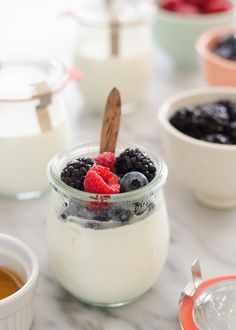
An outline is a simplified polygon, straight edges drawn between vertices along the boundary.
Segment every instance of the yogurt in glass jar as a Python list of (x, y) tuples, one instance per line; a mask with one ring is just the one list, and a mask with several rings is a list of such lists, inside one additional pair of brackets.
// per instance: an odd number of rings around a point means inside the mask
[(139, 106), (144, 99), (153, 77), (153, 47), (151, 31), (151, 19), (155, 12), (155, 8), (151, 6), (149, 1), (143, 0), (137, 1), (132, 0), (126, 1), (120, 0), (100, 1), (95, 0), (91, 1), (81, 1), (79, 13), (74, 15), (79, 25), (78, 34), (78, 39), (75, 56), (75, 65), (82, 73), (84, 77), (79, 86), (84, 98), (86, 110), (98, 113), (103, 113), (104, 100), (108, 94), (111, 86), (116, 86), (121, 92), (123, 101), (122, 112), (132, 112)]
[(19, 199), (26, 199), (40, 196), (43, 193), (48, 189), (46, 174), (47, 163), (54, 154), (60, 152), (68, 146), (69, 141), (65, 111), (64, 99), (61, 92), (69, 78), (65, 69), (59, 62), (36, 60), (34, 61), (22, 60), (15, 61), (9, 60), (0, 63), (0, 153), (2, 157), (0, 179), (0, 195), (6, 197), (13, 197)]
[[(66, 289), (80, 300), (90, 304), (102, 306), (119, 306), (132, 302), (149, 290), (155, 283), (164, 265), (167, 258), (169, 242), (169, 228), (166, 207), (162, 188), (167, 178), (167, 169), (165, 163), (151, 156), (157, 168), (155, 178), (147, 185), (137, 190), (125, 193), (115, 194), (94, 194), (80, 191), (69, 186), (61, 180), (61, 171), (71, 160), (80, 157), (93, 157), (99, 153), (99, 147), (95, 144), (85, 144), (68, 150), (52, 159), (48, 168), (48, 172), (52, 190), (52, 200), (46, 230), (47, 246), (52, 267), (59, 282)], [(119, 145), (116, 152), (123, 151), (127, 146)]]

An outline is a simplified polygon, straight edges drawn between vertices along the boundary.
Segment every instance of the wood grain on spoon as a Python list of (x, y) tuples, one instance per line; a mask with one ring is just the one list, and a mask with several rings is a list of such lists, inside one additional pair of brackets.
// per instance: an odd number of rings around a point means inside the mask
[(113, 88), (111, 92), (109, 93), (107, 101), (103, 118), (103, 122), (101, 134), (100, 151), (100, 153), (106, 152), (110, 152), (114, 153), (115, 152), (118, 136), (120, 124), (121, 110), (121, 99), (119, 91), (117, 88)]

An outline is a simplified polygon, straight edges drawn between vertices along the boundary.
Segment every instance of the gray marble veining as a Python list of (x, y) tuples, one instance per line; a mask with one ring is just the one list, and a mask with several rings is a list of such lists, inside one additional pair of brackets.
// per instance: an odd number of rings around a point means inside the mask
[[(179, 329), (178, 316), (178, 300), (181, 291), (190, 277), (190, 265), (196, 257), (200, 258), (204, 277), (210, 277), (236, 273), (236, 251), (235, 247), (236, 215), (235, 210), (217, 212), (200, 205), (189, 192), (179, 184), (175, 177), (170, 173), (165, 189), (171, 230), (171, 240), (168, 260), (164, 270), (155, 286), (148, 293), (135, 303), (124, 307), (112, 309), (100, 309), (86, 306), (80, 303), (62, 288), (56, 280), (51, 270), (46, 252), (44, 234), (46, 221), (50, 198), (49, 194), (39, 199), (30, 201), (20, 201), (0, 200), (0, 231), (20, 238), (32, 247), (39, 258), (41, 273), (35, 308), (35, 320), (32, 330), (143, 330), (172, 330)], [(74, 1), (33, 1), (21, 0), (20, 5), (18, 1), (10, 0), (6, 4), (0, 3), (0, 37), (3, 56), (28, 54), (42, 56), (56, 56), (71, 65), (76, 29), (72, 22), (65, 21), (58, 17), (58, 13), (69, 6)], [(141, 144), (165, 158), (161, 142), (156, 116), (157, 107), (168, 97), (179, 91), (203, 84), (198, 73), (180, 72), (176, 71), (160, 52), (157, 52), (155, 80), (149, 94), (148, 106), (145, 106), (136, 113), (122, 117), (120, 139), (131, 141)], [(71, 84), (66, 93), (68, 104), (71, 127), (74, 143), (98, 139), (100, 134), (101, 118), (84, 112), (81, 106), (81, 99), (75, 85)], [(11, 13), (11, 19), (19, 29), (18, 34), (6, 17), (6, 13)], [(27, 13), (26, 21), (21, 23), (20, 17), (23, 12)], [(36, 39), (32, 38), (29, 28), (34, 29)], [(16, 10), (11, 12), (13, 4)], [(9, 32), (6, 37), (6, 26)]]

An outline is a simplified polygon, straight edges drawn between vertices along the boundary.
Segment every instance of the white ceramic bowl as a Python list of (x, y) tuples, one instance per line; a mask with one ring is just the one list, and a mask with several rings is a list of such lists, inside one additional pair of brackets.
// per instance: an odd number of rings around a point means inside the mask
[(166, 101), (161, 107), (158, 114), (168, 165), (178, 180), (179, 180), (193, 192), (197, 199), (208, 206), (215, 208), (227, 208), (236, 207), (236, 145), (224, 145), (206, 142), (188, 136), (180, 132), (170, 124), (169, 119), (177, 110), (183, 106), (194, 105), (215, 101), (224, 98), (230, 98), (236, 102), (236, 89), (224, 87), (207, 87), (201, 89), (191, 90), (180, 94)]
[(0, 266), (6, 267), (14, 271), (22, 277), (25, 281), (25, 285), (18, 291), (12, 295), (4, 299), (0, 300), (0, 330), (29, 330), (32, 324), (34, 299), (37, 286), (38, 283), (39, 269), (37, 258), (29, 247), (19, 240), (10, 236), (4, 234), (0, 234)]

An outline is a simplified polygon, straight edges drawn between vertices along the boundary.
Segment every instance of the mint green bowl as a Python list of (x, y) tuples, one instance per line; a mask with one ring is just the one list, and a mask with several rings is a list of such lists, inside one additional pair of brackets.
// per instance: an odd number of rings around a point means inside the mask
[(220, 26), (231, 25), (234, 19), (234, 10), (233, 1), (231, 1), (232, 5), (232, 9), (230, 11), (214, 14), (204, 14), (191, 16), (187, 16), (160, 9), (158, 11), (156, 19), (153, 26), (154, 32), (154, 38), (156, 41), (172, 58), (178, 68), (195, 68), (197, 64), (197, 55), (195, 49), (195, 43), (202, 33), (209, 29)]

